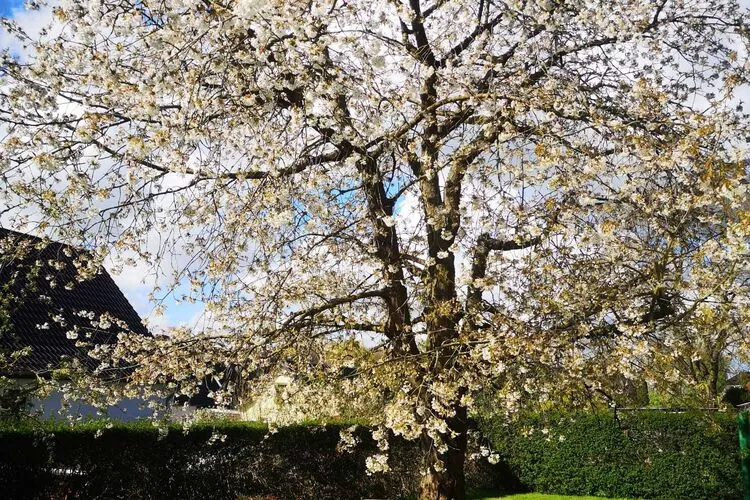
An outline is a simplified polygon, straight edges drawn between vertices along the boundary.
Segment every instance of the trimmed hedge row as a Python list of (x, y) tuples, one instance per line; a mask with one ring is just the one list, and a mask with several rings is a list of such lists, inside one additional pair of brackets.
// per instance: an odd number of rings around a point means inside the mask
[(524, 486), (535, 491), (549, 493), (614, 497), (666, 499), (735, 499), (742, 498), (736, 418), (735, 413), (670, 413), (643, 411), (618, 414), (617, 419), (610, 413), (560, 413), (541, 415), (525, 415), (510, 423), (497, 420), (484, 423), (485, 434), (511, 470)]
[[(393, 439), (389, 456), (390, 473), (366, 475), (365, 459), (377, 450), (367, 430), (360, 427), (355, 434), (362, 442), (352, 453), (337, 450), (340, 429), (349, 425), (316, 425), (284, 427), (269, 435), (265, 426), (258, 424), (223, 422), (219, 424), (195, 426), (186, 434), (181, 427), (172, 427), (164, 437), (149, 423), (121, 425), (106, 430), (100, 425), (80, 425), (74, 428), (46, 425), (40, 430), (0, 426), (0, 481), (2, 498), (63, 498), (216, 499), (220, 498), (285, 499), (311, 498), (324, 499), (398, 498), (415, 492), (418, 482), (418, 453), (415, 443)], [(491, 487), (498, 474), (486, 464), (472, 463), (467, 470), (471, 483), (479, 487)], [(215, 431), (227, 437), (223, 439), (210, 439)]]
[[(209, 423), (192, 427), (188, 433), (175, 426), (164, 436), (148, 422), (104, 428), (100, 422), (73, 427), (52, 423), (35, 428), (0, 423), (0, 484), (3, 498), (173, 498), (188, 499), (221, 498), (286, 499), (309, 498), (324, 499), (397, 498), (414, 494), (418, 483), (418, 451), (415, 443), (392, 439), (389, 454), (390, 474), (366, 475), (365, 459), (377, 450), (367, 430), (360, 427), (356, 433), (361, 442), (352, 453), (338, 451), (339, 431), (349, 424), (291, 426), (269, 435), (264, 425), (235, 422)], [(483, 433), (503, 459), (499, 465), (467, 461), (467, 483), (476, 488), (509, 492), (528, 490), (549, 493), (636, 498), (692, 499), (729, 499), (741, 497), (736, 414), (706, 414), (641, 412), (620, 414), (616, 420), (611, 413), (563, 413), (522, 416), (510, 422), (497, 419), (482, 422)], [(217, 433), (226, 439), (211, 439)]]

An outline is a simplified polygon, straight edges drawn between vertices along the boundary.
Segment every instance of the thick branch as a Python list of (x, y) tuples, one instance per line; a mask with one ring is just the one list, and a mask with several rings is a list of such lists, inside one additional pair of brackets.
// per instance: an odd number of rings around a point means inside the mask
[(446, 57), (437, 63), (441, 67), (445, 67), (447, 60), (459, 56), (464, 51), (471, 46), (478, 36), (487, 31), (491, 30), (502, 21), (505, 14), (504, 11), (488, 22), (478, 24), (472, 32), (465, 38), (451, 49)]
[[(302, 172), (310, 167), (322, 164), (344, 160), (353, 152), (353, 148), (346, 148), (338, 147), (336, 151), (323, 154), (306, 156), (301, 158), (289, 167), (273, 171), (264, 171), (250, 170), (238, 172), (226, 172), (211, 176), (201, 171), (197, 171), (188, 168), (179, 172), (175, 172), (168, 168), (145, 159), (128, 158), (136, 163), (151, 169), (164, 173), (181, 173), (196, 176), (200, 179), (213, 179), (258, 180), (270, 177), (285, 177)], [(97, 140), (92, 140), (94, 144), (109, 154), (119, 159), (125, 159), (123, 154)]]
[(419, 0), (410, 0), (409, 3), (414, 13), (414, 16), (411, 23), (411, 31), (414, 35), (417, 43), (416, 47), (418, 59), (422, 62), (424, 62), (433, 67), (437, 67), (437, 61), (435, 56), (429, 43), (423, 21), (423, 17)]
[(536, 237), (525, 241), (519, 242), (512, 240), (502, 240), (494, 238), (485, 233), (478, 238), (473, 257), (471, 273), (471, 282), (468, 289), (467, 304), (467, 310), (479, 310), (482, 302), (482, 295), (483, 287), (475, 283), (485, 278), (486, 274), (488, 257), (491, 251), (498, 251), (502, 252), (507, 251), (527, 249), (537, 245), (541, 243), (541, 237)]
[(404, 284), (405, 278), (399, 240), (396, 228), (385, 223), (384, 218), (393, 214), (393, 201), (387, 195), (379, 172), (376, 158), (370, 157), (359, 162), (358, 167), (364, 180), (363, 187), (366, 196), (368, 216), (372, 223), (374, 230), (373, 237), (376, 249), (376, 255), (383, 265), (389, 284), (389, 293), (386, 300), (388, 311), (388, 319), (386, 325), (386, 335), (392, 340), (403, 340), (400, 345), (396, 342), (399, 349), (412, 354), (417, 353), (418, 349), (413, 337), (403, 338), (411, 321), (408, 299), (408, 292)]
[(344, 297), (329, 299), (323, 304), (292, 314), (284, 323), (282, 329), (292, 328), (303, 322), (304, 318), (311, 318), (320, 313), (342, 305), (349, 304), (363, 299), (380, 297), (385, 299), (389, 294), (389, 289), (381, 289), (362, 292)]

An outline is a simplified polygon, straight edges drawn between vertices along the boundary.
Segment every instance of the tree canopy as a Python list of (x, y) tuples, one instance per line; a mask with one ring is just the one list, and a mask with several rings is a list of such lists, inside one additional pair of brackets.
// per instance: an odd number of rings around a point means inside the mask
[[(740, 101), (749, 75), (745, 11), (733, 0), (623, 0), (612, 4), (579, 0), (307, 0), (64, 0), (54, 7), (54, 23), (34, 39), (9, 20), (4, 25), (26, 50), (4, 53), (0, 102), (3, 223), (85, 245), (123, 267), (144, 262), (156, 278), (154, 299), (170, 294), (204, 304), (212, 326), (201, 331), (180, 328), (152, 338), (124, 337), (104, 362), (135, 364), (130, 389), (162, 383), (188, 386), (224, 364), (267, 375), (283, 371), (313, 380), (340, 380), (342, 366), (356, 371), (342, 383), (349, 397), (386, 394), (379, 425), (424, 444), (423, 498), (462, 498), (468, 415), (476, 392), (494, 383), (504, 412), (527, 398), (547, 400), (574, 389), (602, 390), (612, 376), (664, 378), (652, 361), (692, 329), (712, 329), (714, 314), (726, 328), (745, 328), (748, 312), (747, 116)], [(350, 339), (362, 340), (370, 349), (344, 349)], [(387, 467), (385, 454), (370, 461), (376, 469)]]

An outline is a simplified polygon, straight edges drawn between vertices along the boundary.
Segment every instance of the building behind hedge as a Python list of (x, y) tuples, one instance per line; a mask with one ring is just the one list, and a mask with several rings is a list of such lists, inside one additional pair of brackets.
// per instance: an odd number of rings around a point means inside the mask
[[(29, 410), (45, 417), (59, 416), (62, 405), (62, 395), (57, 391), (38, 398), (33, 391), (39, 378), (64, 377), (66, 363), (74, 363), (93, 371), (99, 363), (87, 353), (94, 345), (115, 343), (119, 334), (150, 335), (139, 316), (106, 270), (93, 264), (89, 251), (6, 229), (0, 228), (0, 354), (5, 358), (0, 363), (0, 373), (7, 381), (1, 389), (6, 411), (19, 411), (11, 405), (30, 405)], [(109, 409), (109, 416), (119, 420), (127, 420), (148, 415), (141, 400), (126, 400)], [(89, 405), (77, 403), (64, 412), (71, 414), (93, 414), (97, 411)], [(79, 274), (88, 272), (93, 275), (79, 282)]]

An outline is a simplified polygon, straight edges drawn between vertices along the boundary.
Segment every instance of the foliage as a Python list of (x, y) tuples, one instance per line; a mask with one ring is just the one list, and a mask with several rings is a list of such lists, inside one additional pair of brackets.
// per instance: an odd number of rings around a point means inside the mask
[[(19, 375), (16, 365), (32, 352), (28, 346), (13, 347), (12, 340), (14, 336), (13, 324), (11, 320), (12, 313), (23, 301), (25, 297), (36, 292), (34, 280), (38, 271), (38, 266), (32, 265), (24, 266), (12, 275), (6, 269), (9, 258), (23, 256), (23, 249), (15, 249), (11, 253), (4, 245), (5, 241), (0, 241), (0, 419), (15, 419), (27, 417), (31, 406), (30, 400), (41, 393), (39, 381), (30, 380), (21, 383), (12, 375)], [(28, 380), (33, 377), (29, 374), (25, 374)]]
[[(265, 425), (242, 422), (209, 422), (193, 424), (188, 431), (175, 424), (158, 427), (149, 421), (113, 425), (103, 421), (78, 422), (74, 427), (61, 421), (39, 422), (26, 421), (4, 421), (0, 427), (0, 443), (6, 452), (0, 458), (0, 477), (10, 498), (69, 495), (74, 498), (109, 497), (136, 495), (140, 498), (233, 498), (243, 495), (273, 495), (283, 498), (347, 498), (407, 496), (415, 492), (420, 479), (412, 464), (419, 454), (416, 444), (400, 439), (391, 439), (388, 473), (368, 475), (364, 461), (378, 449), (366, 427), (360, 427), (352, 433), (361, 445), (345, 452), (341, 435), (350, 428), (350, 423), (312, 423), (280, 428), (271, 434)], [(735, 414), (714, 414), (645, 412), (620, 414), (616, 422), (609, 413), (590, 414), (565, 412), (519, 416), (511, 422), (499, 417), (481, 424), (494, 448), (501, 453), (502, 463), (492, 467), (483, 459), (468, 462), (471, 487), (511, 493), (529, 489), (547, 493), (634, 498), (695, 499), (738, 498), (740, 489)]]
[[(478, 497), (478, 500), (596, 500), (605, 498), (603, 497), (581, 496), (556, 495), (532, 493), (511, 495), (496, 498)], [(624, 499), (610, 499), (613, 500), (626, 500)]]
[(38, 384), (31, 382), (20, 384), (17, 381), (0, 376), (0, 420), (7, 419), (17, 419), (26, 417), (29, 415), (31, 407), (31, 399), (39, 394), (39, 389)]
[[(400, 439), (391, 440), (390, 473), (370, 475), (366, 472), (365, 459), (377, 449), (366, 428), (360, 427), (353, 433), (362, 444), (349, 452), (340, 448), (340, 432), (349, 428), (350, 424), (307, 424), (280, 428), (270, 433), (266, 425), (243, 422), (215, 422), (192, 425), (188, 431), (175, 424), (158, 427), (149, 421), (113, 425), (103, 421), (81, 422), (72, 427), (62, 422), (5, 421), (0, 426), (0, 478), (5, 498), (180, 498), (184, 499), (231, 498), (254, 495), (281, 498), (338, 499), (397, 497), (416, 491), (419, 476), (412, 465), (418, 454), (414, 444)], [(469, 472), (474, 485), (489, 487), (497, 480), (496, 471), (484, 462), (470, 465)]]
[(500, 421), (488, 422), (487, 431), (492, 443), (522, 483), (535, 491), (573, 495), (584, 494), (601, 496), (635, 498), (692, 499), (738, 498), (741, 494), (736, 419), (735, 413), (669, 413), (653, 411), (619, 413), (615, 421), (611, 413), (553, 413), (522, 416), (507, 424)]
[[(3, 219), (21, 228), (92, 248), (96, 259), (119, 269), (138, 267), (159, 305), (172, 299), (203, 303), (209, 322), (204, 331), (181, 327), (153, 337), (121, 336), (117, 347), (97, 349), (103, 367), (134, 366), (127, 387), (110, 387), (94, 376), (81, 391), (111, 401), (158, 387), (187, 394), (218, 367), (238, 367), (260, 385), (285, 371), (301, 380), (336, 380), (344, 367), (361, 374), (344, 387), (343, 397), (388, 395), (377, 413), (380, 426), (424, 444), (424, 497), (462, 498), (468, 415), (477, 392), (493, 381), (506, 412), (530, 397), (544, 402), (576, 389), (605, 395), (614, 376), (684, 382), (677, 364), (664, 371), (664, 359), (677, 352), (680, 362), (710, 378), (726, 350), (746, 352), (750, 314), (746, 140), (749, 118), (738, 101), (750, 71), (746, 14), (736, 0), (588, 2), (584, 1), (407, 0), (204, 0), (63, 0), (53, 8), (53, 25), (31, 36), (13, 21), (3, 25), (26, 51), (4, 53), (0, 102)], [(374, 355), (342, 359), (324, 347), (341, 339), (368, 339)], [(111, 325), (108, 318), (94, 317), (91, 325)]]

